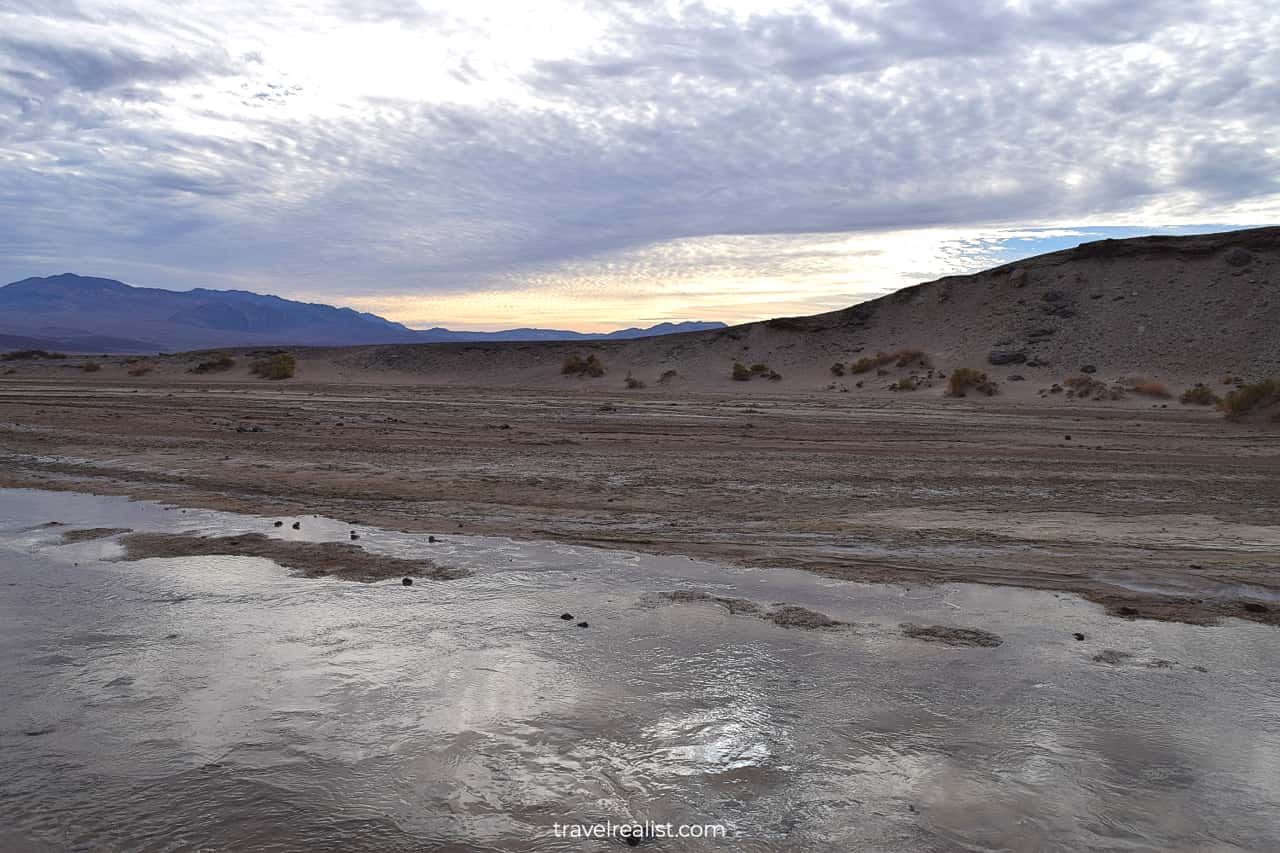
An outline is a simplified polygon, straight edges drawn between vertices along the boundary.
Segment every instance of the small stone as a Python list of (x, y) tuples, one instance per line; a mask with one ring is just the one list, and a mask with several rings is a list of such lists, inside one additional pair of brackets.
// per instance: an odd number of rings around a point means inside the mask
[(1086, 374), (1092, 374), (1097, 372), (1097, 366), (1090, 364), (1086, 364), (1079, 368), (1080, 372)]
[(581, 621), (577, 623), (577, 627), (581, 628), (585, 628), (589, 627), (589, 623), (586, 621)]
[(1064, 440), (1068, 441), (1072, 441), (1072, 436), (1068, 434), (1064, 436)]
[(296, 530), (300, 530), (300, 522), (294, 522), (292, 525), (292, 529)]
[(413, 585), (413, 579), (410, 577), (404, 577), (402, 580), (402, 585), (407, 587)]
[(350, 538), (352, 541), (360, 539), (360, 535), (354, 531), (350, 531)]
[(1085, 638), (1085, 634), (1078, 632), (1074, 632), (1073, 636), (1076, 641), (1083, 641)]
[(274, 522), (274, 527), (279, 528), (283, 526), (283, 522), (278, 520)]
[(561, 613), (560, 619), (567, 621), (572, 621), (574, 617), (571, 613)]
[(428, 542), (433, 544), (438, 542), (439, 541), (436, 537), (432, 536), (428, 536)]

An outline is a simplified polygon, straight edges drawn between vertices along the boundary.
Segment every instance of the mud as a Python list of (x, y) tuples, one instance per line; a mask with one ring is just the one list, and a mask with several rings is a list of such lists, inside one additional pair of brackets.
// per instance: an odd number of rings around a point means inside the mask
[(1003, 639), (996, 634), (980, 629), (945, 626), (940, 625), (922, 626), (904, 622), (900, 627), (904, 636), (928, 642), (937, 643), (953, 646), (986, 647), (997, 647), (1003, 644)]
[(401, 577), (418, 577), (439, 580), (450, 580), (467, 576), (469, 572), (423, 560), (412, 560), (370, 553), (357, 546), (339, 542), (300, 542), (275, 539), (256, 533), (232, 536), (208, 537), (190, 534), (134, 533), (121, 538), (126, 560), (198, 556), (244, 556), (268, 559), (305, 577), (333, 577), (345, 580), (371, 582)]
[(63, 542), (69, 544), (97, 540), (131, 532), (131, 528), (89, 528), (66, 531), (63, 535)]

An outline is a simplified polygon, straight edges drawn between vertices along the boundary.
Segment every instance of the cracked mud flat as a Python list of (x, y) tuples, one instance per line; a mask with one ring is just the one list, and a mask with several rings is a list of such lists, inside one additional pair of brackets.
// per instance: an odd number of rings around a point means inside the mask
[[(850, 401), (821, 395), (733, 398), (690, 394), (526, 393), (513, 389), (224, 384), (147, 384), (140, 387), (45, 381), (0, 383), (0, 485), (118, 494), (252, 514), (318, 514), (392, 529), (553, 539), (635, 552), (688, 555), (766, 569), (796, 568), (838, 579), (926, 584), (966, 582), (1077, 592), (1124, 618), (1211, 624), (1233, 618), (1280, 625), (1280, 447), (1273, 430), (1225, 423), (1203, 411), (1061, 406), (998, 399), (977, 403), (916, 399)], [(266, 431), (237, 432), (247, 422)]]
[[(0, 490), (0, 740), (7, 772), (0, 780), (7, 848), (177, 850), (214, 837), (224, 849), (327, 849), (406, 852), (425, 849), (580, 850), (553, 832), (555, 822), (644, 820), (725, 824), (730, 839), (652, 847), (690, 850), (1041, 849), (1262, 850), (1280, 846), (1280, 727), (1276, 629), (1230, 618), (1213, 627), (1116, 617), (1072, 594), (969, 584), (865, 584), (783, 569), (736, 568), (715, 562), (495, 537), (401, 532), (363, 525), (354, 544), (349, 523), (317, 516), (250, 516), (69, 493)], [(340, 546), (399, 560), (426, 560), (471, 572), (453, 581), (412, 585), (303, 577), (264, 557), (211, 553), (241, 541)], [(205, 553), (123, 560), (126, 537), (186, 530)], [(926, 642), (902, 634), (904, 622), (948, 638), (999, 635), (999, 646)], [(104, 528), (135, 532), (68, 542), (64, 533)]]

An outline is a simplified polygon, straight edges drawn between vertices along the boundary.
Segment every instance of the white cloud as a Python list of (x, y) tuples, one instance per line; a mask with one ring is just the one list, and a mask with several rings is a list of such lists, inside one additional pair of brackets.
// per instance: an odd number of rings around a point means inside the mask
[(535, 308), (609, 324), (676, 317), (735, 319), (826, 308), (994, 257), (984, 241), (1017, 227), (1274, 221), (1280, 206), (1280, 25), (1262, 0), (1019, 2), (949, 0), (816, 4), (596, 2), (419, 4), (410, 0), (366, 0), (328, 4), (9, 1), (0, 10), (0, 266), (5, 280), (71, 268), (161, 286), (232, 285), (390, 309), (397, 319), (479, 323)]

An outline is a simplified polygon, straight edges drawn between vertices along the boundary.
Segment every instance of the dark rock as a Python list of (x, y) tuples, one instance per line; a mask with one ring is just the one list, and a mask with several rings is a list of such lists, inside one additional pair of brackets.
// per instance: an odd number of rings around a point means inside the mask
[(1080, 372), (1086, 374), (1093, 374), (1097, 372), (1097, 366), (1090, 364), (1086, 364), (1079, 368)]
[(1032, 340), (1040, 339), (1052, 336), (1056, 333), (1056, 329), (1052, 327), (1041, 327), (1032, 329), (1027, 332), (1027, 337)]
[(1047, 367), (1052, 366), (1050, 362), (1041, 358), (1033, 357), (1026, 362), (1026, 366), (1031, 367)]
[(992, 350), (988, 355), (987, 359), (989, 363), (993, 365), (1014, 364), (1022, 363), (1026, 361), (1027, 357), (1026, 353), (1022, 351), (996, 350)]
[(274, 522), (274, 527), (278, 528), (283, 526), (283, 522), (278, 520)]
[(1014, 374), (1008, 377), (1008, 381), (1014, 382), (1015, 381), (1025, 381), (1025, 377), (1020, 374)]
[(567, 612), (561, 614), (560, 619), (567, 621), (572, 621), (574, 618), (572, 614)]
[(300, 530), (300, 522), (294, 522), (292, 525), (292, 529), (296, 530)]
[(409, 577), (404, 577), (402, 580), (402, 585), (407, 587), (413, 585), (413, 579)]
[(1026, 269), (1019, 267), (1012, 271), (1009, 278), (1009, 282), (1013, 287), (1020, 288), (1025, 287), (1028, 282), (1028, 274)]
[(432, 536), (428, 536), (428, 542), (433, 544), (438, 542), (439, 541), (436, 537)]
[(1047, 302), (1054, 303), (1064, 302), (1068, 300), (1068, 294), (1063, 291), (1057, 290), (1050, 290), (1043, 294), (1042, 299)]
[(1083, 641), (1085, 638), (1085, 634), (1078, 632), (1074, 633), (1073, 632), (1073, 636), (1076, 641)]
[(580, 628), (585, 628), (589, 627), (589, 623), (586, 621), (579, 621), (576, 626)]
[(360, 539), (360, 535), (355, 531), (351, 531), (350, 535), (350, 539), (353, 541)]
[(1064, 440), (1069, 441), (1073, 440), (1070, 434), (1068, 434), (1064, 436)]
[(1268, 608), (1264, 605), (1256, 602), (1246, 601), (1241, 604), (1244, 610), (1251, 613), (1268, 613)]
[(1231, 266), (1242, 267), (1249, 265), (1253, 259), (1252, 254), (1242, 248), (1236, 247), (1227, 252), (1224, 256), (1224, 261)]

